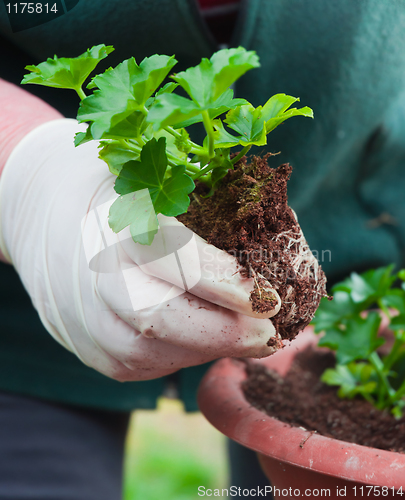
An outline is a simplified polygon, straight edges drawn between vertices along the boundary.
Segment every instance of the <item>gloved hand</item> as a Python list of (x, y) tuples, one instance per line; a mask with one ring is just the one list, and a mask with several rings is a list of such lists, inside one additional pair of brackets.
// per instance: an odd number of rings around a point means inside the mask
[(267, 318), (277, 313), (280, 307), (280, 299), (278, 306), (264, 317), (253, 312), (249, 298), (254, 285), (253, 278), (242, 278), (235, 259), (205, 242), (173, 218), (159, 216), (160, 229), (151, 248), (135, 244), (125, 230), (116, 236), (108, 227), (108, 208), (117, 196), (113, 189), (114, 179), (104, 162), (98, 158), (97, 144), (91, 142), (75, 148), (73, 144), (74, 133), (85, 129), (74, 120), (62, 119), (43, 124), (28, 134), (12, 152), (0, 180), (0, 247), (5, 256), (16, 268), (46, 328), (53, 337), (88, 365), (117, 380), (144, 380), (163, 376), (184, 367), (200, 364), (224, 356), (243, 357), (263, 357), (272, 354), (275, 348), (267, 346), (268, 340), (276, 335), (273, 325)]

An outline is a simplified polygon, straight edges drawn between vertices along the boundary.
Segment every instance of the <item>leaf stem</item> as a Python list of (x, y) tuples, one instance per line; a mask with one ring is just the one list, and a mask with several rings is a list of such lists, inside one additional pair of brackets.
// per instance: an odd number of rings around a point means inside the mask
[(402, 332), (397, 332), (396, 335), (395, 341), (391, 350), (389, 354), (385, 357), (384, 362), (384, 369), (387, 373), (395, 362), (397, 358), (401, 353), (401, 346), (402, 348), (404, 342), (402, 338), (403, 332), (401, 331)]
[(395, 390), (391, 386), (386, 375), (384, 370), (384, 366), (380, 358), (376, 352), (372, 352), (368, 358), (370, 362), (376, 371), (377, 375), (380, 380), (381, 384), (378, 391), (378, 405), (380, 409), (384, 407), (384, 401), (385, 393), (390, 400), (395, 394)]
[(390, 399), (390, 402), (393, 403), (401, 399), (405, 393), (405, 381), (404, 381), (399, 388)]
[(199, 172), (192, 176), (193, 180), (195, 180), (201, 177), (205, 174), (211, 170), (212, 170), (212, 168), (208, 163), (208, 165), (203, 168), (204, 169), (199, 170)]
[(82, 88), (80, 87), (75, 89), (80, 99), (81, 100), (85, 99), (87, 97)]
[(251, 147), (251, 145), (247, 145), (249, 146), (246, 146), (241, 150), (239, 154), (232, 159), (231, 162), (233, 164), (237, 163), (241, 158), (247, 154)]
[(181, 133), (180, 133), (172, 127), (170, 126), (168, 126), (163, 129), (166, 131), (176, 138), (180, 139), (181, 137)]
[(192, 145), (191, 150), (190, 148), (190, 153), (199, 156), (206, 156), (208, 152), (207, 151), (206, 149), (190, 141)]
[(182, 162), (179, 158), (172, 154), (166, 149), (166, 154), (168, 162), (168, 163), (171, 167), (180, 165), (184, 164), (186, 167), (186, 171), (192, 175), (189, 176), (192, 176), (196, 171), (200, 171), (201, 170), (197, 167), (187, 162)]
[(188, 162), (186, 165), (186, 169), (194, 173), (198, 173), (201, 172), (201, 169), (193, 164)]
[(124, 145), (123, 146), (135, 152), (140, 153), (140, 152), (142, 148), (135, 144), (134, 145), (134, 141), (132, 141), (130, 142), (124, 139), (119, 139), (120, 143)]
[(215, 142), (214, 131), (209, 114), (207, 110), (203, 110), (201, 114), (202, 114), (203, 122), (205, 129), (207, 133), (209, 145), (209, 149), (208, 153), (210, 158), (214, 157), (215, 153), (214, 150)]

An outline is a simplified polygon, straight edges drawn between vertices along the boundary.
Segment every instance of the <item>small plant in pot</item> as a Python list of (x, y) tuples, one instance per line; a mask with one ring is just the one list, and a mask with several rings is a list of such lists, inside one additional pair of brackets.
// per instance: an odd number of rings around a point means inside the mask
[[(84, 84), (99, 62), (114, 50), (111, 46), (97, 45), (76, 58), (51, 58), (36, 66), (26, 66), (29, 71), (22, 83), (74, 89), (81, 99), (77, 119), (88, 124), (87, 132), (79, 132), (74, 139), (77, 146), (92, 140), (100, 141), (100, 158), (106, 162), (112, 174), (116, 176), (115, 189), (119, 196), (110, 208), (109, 223), (114, 233), (129, 227), (134, 243), (151, 246), (159, 227), (157, 215), (176, 217), (184, 224), (213, 245), (234, 255), (238, 260), (242, 276), (253, 278), (255, 285), (251, 293), (252, 313), (273, 316), (276, 335), (269, 340), (269, 346), (282, 347), (282, 339), (291, 339), (310, 322), (322, 296), (326, 295), (324, 274), (308, 247), (295, 214), (287, 204), (287, 183), (292, 168), (286, 164), (276, 169), (268, 167), (267, 159), (272, 156), (245, 158), (252, 146), (264, 147), (267, 143), (267, 135), (286, 120), (295, 116), (313, 117), (312, 109), (290, 107), (300, 99), (282, 94), (273, 95), (261, 106), (255, 107), (243, 98), (235, 98), (231, 86), (246, 72), (260, 66), (257, 54), (241, 47), (221, 50), (199, 64), (171, 76), (171, 82), (163, 83), (177, 62), (173, 56), (153, 55), (138, 63), (133, 57), (91, 78), (86, 88), (92, 91), (87, 96), (84, 90)], [(195, 124), (203, 124), (205, 137), (199, 144), (190, 138)]]
[(334, 301), (322, 300), (313, 320), (315, 332), (322, 333), (317, 347), (317, 338), (310, 327), (287, 347), (266, 360), (258, 362), (222, 360), (214, 366), (203, 381), (199, 395), (200, 407), (209, 420), (228, 436), (260, 453), (261, 463), (273, 486), (276, 497), (321, 496), (355, 498), (360, 496), (401, 498), (405, 493), (405, 311), (405, 270), (393, 273), (393, 265), (359, 274), (355, 273), (332, 289)]

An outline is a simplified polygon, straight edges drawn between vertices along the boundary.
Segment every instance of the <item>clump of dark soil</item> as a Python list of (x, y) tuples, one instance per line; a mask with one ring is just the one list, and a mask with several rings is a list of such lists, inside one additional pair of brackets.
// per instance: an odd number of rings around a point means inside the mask
[(317, 351), (310, 347), (297, 355), (286, 377), (282, 378), (277, 373), (267, 370), (264, 365), (247, 363), (248, 378), (243, 382), (242, 387), (246, 398), (252, 406), (286, 423), (320, 433), (325, 436), (345, 441), (390, 451), (405, 452), (405, 417), (397, 420), (388, 412), (379, 411), (370, 403), (362, 399), (346, 400), (338, 398), (336, 387), (329, 386), (320, 381), (320, 376), (326, 368), (335, 366), (334, 354)]
[(321, 297), (326, 295), (326, 278), (317, 261), (310, 250), (294, 213), (287, 203), (287, 182), (293, 169), (286, 163), (275, 169), (269, 167), (267, 160), (270, 155), (263, 157), (252, 157), (250, 164), (245, 157), (237, 163), (234, 170), (230, 170), (213, 196), (206, 198), (207, 188), (202, 182), (197, 186), (196, 193), (187, 213), (180, 216), (179, 220), (213, 245), (234, 255), (243, 268), (243, 275), (255, 278), (256, 286), (251, 295), (253, 310), (260, 312), (269, 311), (275, 307), (275, 296), (266, 292), (264, 284), (266, 279), (280, 296), (282, 304), (280, 312), (271, 319), (282, 339), (291, 339), (310, 322), (319, 304)]

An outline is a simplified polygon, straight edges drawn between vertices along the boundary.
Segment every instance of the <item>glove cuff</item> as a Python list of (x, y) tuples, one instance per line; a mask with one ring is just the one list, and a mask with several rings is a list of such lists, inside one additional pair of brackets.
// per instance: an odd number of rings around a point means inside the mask
[[(39, 142), (48, 129), (54, 129), (62, 124), (65, 126), (67, 122), (74, 123), (76, 128), (79, 131), (81, 127), (75, 119), (62, 118), (45, 122), (28, 132), (17, 144), (10, 154), (0, 176), (0, 253), (8, 263), (13, 264), (12, 258), (6, 243), (3, 232), (3, 224), (4, 208), (2, 205), (4, 199), (4, 195), (7, 189), (7, 182), (11, 176), (16, 175), (20, 176), (22, 180), (27, 173), (23, 172), (21, 173), (16, 171), (16, 165), (14, 159), (19, 157), (21, 152), (37, 135)], [(29, 149), (28, 149), (26, 154), (30, 154)]]

